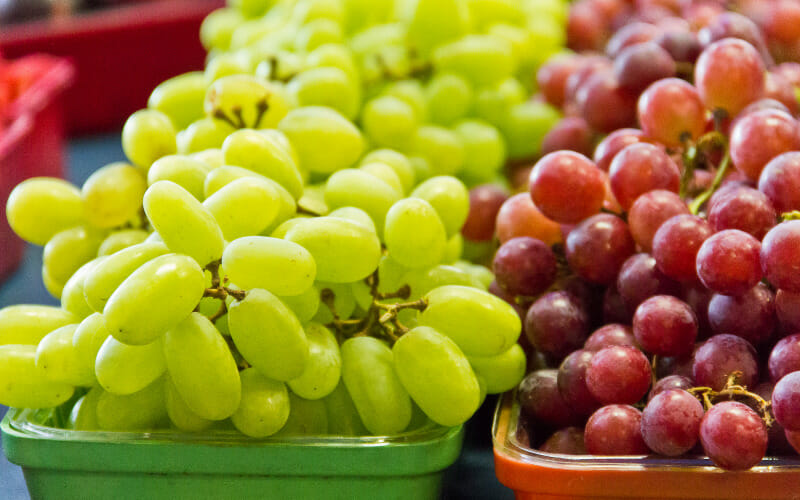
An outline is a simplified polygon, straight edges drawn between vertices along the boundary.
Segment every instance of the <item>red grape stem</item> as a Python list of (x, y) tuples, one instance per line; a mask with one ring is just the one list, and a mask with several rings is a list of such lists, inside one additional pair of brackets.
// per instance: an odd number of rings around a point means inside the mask
[(676, 75), (679, 77), (686, 77), (691, 78), (694, 73), (694, 64), (690, 62), (684, 61), (675, 62)]
[(800, 220), (800, 210), (792, 210), (794, 211), (785, 212), (780, 215), (780, 219), (782, 223), (783, 222), (793, 220)]
[(725, 137), (721, 134), (717, 132), (712, 132), (702, 137), (706, 137), (714, 133), (715, 140), (721, 141), (721, 144), (724, 148), (724, 154), (711, 185), (708, 189), (696, 197), (689, 205), (689, 210), (693, 215), (697, 215), (702, 207), (720, 186), (723, 180), (727, 174), (731, 163), (729, 149)]
[(698, 149), (696, 145), (691, 143), (687, 137), (684, 148), (683, 156), (683, 169), (680, 181), (679, 196), (683, 199), (687, 198), (688, 194), (688, 189), (691, 184), (696, 166)]
[(760, 396), (747, 390), (745, 386), (737, 384), (735, 381), (743, 376), (742, 372), (738, 371), (734, 371), (727, 378), (724, 388), (720, 391), (716, 391), (710, 387), (695, 387), (688, 389), (690, 393), (699, 399), (707, 412), (716, 402), (731, 400), (733, 397), (744, 398), (749, 398), (753, 400), (757, 403), (757, 410), (766, 426), (769, 427), (774, 423), (774, 417), (770, 414), (771, 403)]

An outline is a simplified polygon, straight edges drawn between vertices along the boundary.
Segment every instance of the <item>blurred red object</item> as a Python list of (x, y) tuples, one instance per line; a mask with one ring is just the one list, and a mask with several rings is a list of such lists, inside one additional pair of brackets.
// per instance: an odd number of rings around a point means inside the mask
[(67, 60), (38, 54), (14, 62), (1, 62), (8, 68), (16, 67), (17, 76), (27, 68), (29, 73), (25, 73), (25, 87), (0, 113), (0, 203), (0, 280), (16, 268), (22, 258), (25, 245), (23, 241), (13, 233), (6, 220), (5, 203), (13, 187), (27, 178), (39, 176), (64, 177), (64, 129), (62, 103), (64, 94), (74, 79), (74, 68)]
[(161, 82), (180, 73), (203, 69), (206, 53), (199, 40), (199, 27), (206, 15), (217, 8), (224, 6), (224, 0), (151, 0), (45, 21), (38, 21), (5, 27), (0, 34), (0, 50), (6, 57), (14, 58), (33, 53), (46, 53), (67, 58), (73, 62), (77, 70), (75, 85), (68, 90), (64, 100), (67, 132), (71, 135), (106, 131), (118, 129), (132, 112), (145, 106), (150, 92)]

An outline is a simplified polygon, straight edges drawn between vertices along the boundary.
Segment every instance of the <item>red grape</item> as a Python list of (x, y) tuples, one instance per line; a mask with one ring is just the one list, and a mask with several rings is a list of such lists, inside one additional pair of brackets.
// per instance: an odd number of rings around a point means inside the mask
[(621, 150), (614, 158), (609, 168), (609, 177), (612, 193), (623, 209), (628, 210), (637, 198), (643, 194), (656, 189), (678, 192), (680, 185), (680, 172), (677, 165), (672, 160), (663, 150), (651, 144), (645, 143), (639, 143), (630, 145)]
[(780, 73), (770, 72), (766, 73), (765, 88), (765, 98), (770, 98), (784, 105), (789, 113), (793, 115), (797, 114), (799, 109), (797, 100), (795, 95), (794, 86), (790, 80)]
[(588, 351), (598, 351), (606, 347), (614, 345), (626, 345), (635, 347), (639, 347), (630, 326), (619, 323), (611, 323), (603, 326), (591, 333), (584, 343), (584, 349)]
[(728, 196), (713, 197), (709, 204), (708, 221), (714, 231), (720, 231), (728, 229), (737, 229), (745, 232), (761, 240), (771, 228), (775, 225), (777, 216), (775, 208), (769, 198), (761, 191), (744, 186), (740, 186), (731, 190)]
[(792, 292), (800, 292), (800, 220), (791, 220), (778, 224), (767, 233), (762, 242), (761, 255), (761, 264), (765, 278), (775, 287), (781, 289)]
[(669, 389), (658, 394), (649, 401), (642, 413), (641, 430), (643, 439), (649, 448), (659, 454), (669, 456), (679, 456), (691, 450), (698, 441), (701, 422), (704, 415), (703, 405), (692, 394), (682, 389)]
[(622, 50), (628, 47), (651, 40), (660, 34), (660, 30), (653, 24), (641, 22), (634, 22), (624, 26), (620, 29), (611, 37), (606, 45), (605, 51), (608, 56), (612, 58), (618, 57)]
[(740, 39), (726, 38), (713, 43), (704, 49), (697, 61), (694, 73), (694, 81), (700, 96), (707, 107), (712, 110), (723, 109), (730, 116), (734, 116), (749, 103), (762, 97), (764, 93), (764, 62), (756, 49), (749, 43)]
[(602, 171), (597, 168), (592, 161), (580, 154), (568, 151), (560, 151), (546, 155), (535, 164), (530, 177), (530, 193), (535, 206), (547, 217), (559, 223), (576, 223), (598, 212), (602, 206), (605, 194), (605, 185)]
[(655, 260), (650, 254), (640, 253), (634, 255), (627, 259), (620, 270), (617, 280), (617, 288), (628, 308), (634, 311), (642, 302), (655, 295), (672, 295), (677, 296), (681, 291), (681, 286), (673, 280), (667, 277), (657, 269)]
[(662, 224), (667, 220), (677, 215), (690, 215), (689, 208), (679, 195), (670, 191), (662, 190), (653, 190), (638, 197), (631, 206), (628, 215), (628, 222), (631, 234), (637, 245), (647, 252), (651, 251), (654, 236)]
[(761, 279), (762, 275), (760, 263), (760, 242), (748, 233), (735, 229), (727, 229), (714, 234), (704, 241), (697, 254), (696, 261), (696, 269), (701, 282), (708, 288), (723, 295), (740, 295), (754, 287)]
[(735, 167), (753, 180), (758, 180), (761, 173), (767, 163), (778, 155), (785, 152), (800, 149), (800, 126), (796, 120), (789, 115), (780, 111), (767, 109), (753, 112), (736, 120), (731, 132), (730, 141), (730, 154)]
[(631, 91), (640, 92), (652, 83), (660, 79), (674, 76), (676, 71), (675, 62), (667, 51), (655, 42), (647, 42), (630, 46), (621, 51), (614, 61), (614, 71), (620, 86)]
[(701, 136), (706, 128), (706, 109), (696, 88), (684, 81), (677, 78), (667, 78), (658, 81), (649, 86), (640, 96), (637, 107), (639, 122), (644, 133), (668, 146), (679, 146), (685, 138), (694, 140)]
[(606, 347), (594, 353), (586, 373), (586, 383), (587, 387), (596, 400), (604, 404), (634, 404), (645, 396), (650, 386), (652, 374), (649, 361), (642, 351), (632, 346), (617, 346)]
[(526, 417), (545, 424), (560, 427), (574, 423), (577, 423), (577, 419), (559, 393), (557, 385), (557, 369), (546, 369), (528, 373), (518, 385), (518, 395), (521, 414)]
[(613, 159), (619, 151), (631, 144), (642, 142), (646, 139), (641, 130), (635, 129), (623, 128), (612, 132), (605, 137), (597, 146), (594, 152), (593, 159), (598, 168), (607, 172)]
[(776, 156), (769, 161), (764, 168), (758, 180), (758, 189), (767, 196), (777, 211), (782, 213), (800, 209), (800, 152), (790, 151)]
[(549, 130), (542, 140), (541, 149), (540, 153), (543, 155), (560, 150), (568, 150), (577, 152), (586, 156), (591, 155), (593, 151), (594, 133), (586, 121), (580, 117), (566, 117), (561, 120)]
[(702, 218), (691, 215), (676, 215), (664, 222), (655, 233), (652, 252), (658, 267), (665, 275), (681, 282), (693, 282), (698, 280), (695, 266), (696, 256), (702, 244), (713, 233), (710, 225)]
[(484, 184), (470, 189), (469, 198), (470, 203), (467, 218), (461, 230), (462, 235), (467, 239), (473, 241), (490, 241), (494, 234), (497, 215), (502, 205), (508, 198), (507, 191), (494, 184)]
[(750, 19), (743, 15), (735, 12), (725, 12), (718, 15), (707, 25), (698, 32), (698, 39), (702, 46), (706, 47), (715, 42), (727, 38), (736, 38), (746, 41), (754, 47), (765, 61), (771, 61), (771, 57), (767, 49), (766, 43), (760, 30), (757, 24)]
[(648, 393), (648, 402), (652, 400), (657, 395), (668, 390), (680, 389), (687, 390), (695, 386), (690, 378), (682, 375), (676, 375), (674, 374), (658, 379)]
[(577, 275), (590, 282), (601, 284), (609, 284), (615, 282), (619, 271), (626, 259), (635, 252), (634, 243), (627, 228), (627, 224), (619, 217), (608, 214), (597, 214), (582, 222), (569, 233), (566, 242), (566, 257), (570, 267)]
[(575, 101), (581, 115), (593, 129), (606, 133), (622, 128), (636, 125), (636, 112), (637, 94), (629, 89), (621, 87), (613, 73), (600, 71), (593, 75), (580, 87), (575, 96)]
[(566, 356), (560, 365), (558, 371), (558, 388), (563, 398), (577, 415), (588, 416), (601, 406), (588, 389), (586, 383), (586, 373), (592, 358), (593, 352), (587, 350), (579, 349)]
[(567, 78), (580, 66), (580, 56), (571, 54), (564, 56), (556, 56), (551, 58), (538, 69), (536, 76), (538, 87), (548, 103), (560, 108), (564, 103), (565, 97), (565, 89)]
[(783, 376), (775, 385), (772, 396), (772, 407), (773, 413), (777, 421), (787, 430), (796, 431), (800, 431), (800, 371), (794, 371)]
[(711, 337), (698, 347), (694, 354), (693, 367), (693, 380), (699, 386), (706, 386), (718, 391), (724, 388), (729, 376), (737, 372), (736, 383), (748, 387), (754, 387), (758, 380), (758, 363), (755, 350), (750, 343), (738, 336), (726, 334), (720, 334)]
[(717, 404), (707, 411), (701, 422), (699, 436), (704, 450), (709, 457), (717, 466), (729, 470), (747, 470), (760, 462), (766, 452), (768, 440), (767, 427), (756, 412), (742, 403), (733, 401), (726, 401)]
[(789, 373), (800, 370), (800, 333), (795, 333), (779, 340), (772, 349), (768, 361), (768, 371), (772, 382), (778, 382), (781, 378)]
[(788, 331), (800, 331), (800, 293), (788, 292), (789, 291), (779, 289), (776, 293), (775, 298), (775, 306), (777, 317), (782, 327)]
[(571, 426), (556, 430), (539, 448), (540, 451), (548, 453), (579, 455), (587, 454), (584, 442), (584, 433), (583, 428)]
[(713, 295), (708, 306), (708, 317), (711, 328), (714, 333), (727, 333), (739, 336), (755, 345), (767, 342), (772, 336), (776, 326), (775, 303), (773, 292), (762, 283), (760, 283), (746, 292), (737, 296), (730, 296), (718, 294)]
[(675, 62), (681, 62), (694, 63), (701, 52), (701, 46), (695, 34), (687, 30), (672, 29), (665, 31), (653, 40), (668, 52)]
[(680, 356), (691, 352), (698, 332), (697, 320), (690, 306), (676, 297), (665, 295), (656, 295), (644, 301), (636, 310), (633, 320), (633, 332), (637, 341), (644, 351), (657, 355), (668, 356)]
[(496, 222), (496, 234), (501, 244), (512, 238), (522, 236), (528, 236), (539, 239), (549, 245), (555, 244), (562, 241), (561, 228), (559, 224), (547, 218), (537, 209), (528, 193), (518, 193), (505, 201), (498, 212)]
[(527, 338), (536, 349), (553, 358), (560, 359), (582, 346), (589, 333), (589, 321), (588, 314), (582, 302), (568, 292), (560, 291), (554, 291), (543, 295), (532, 304), (527, 313), (524, 322), (524, 328)]
[(601, 407), (591, 416), (586, 424), (584, 434), (585, 446), (588, 453), (595, 455), (636, 455), (647, 454), (649, 450), (642, 437), (641, 430), (641, 411), (629, 405), (614, 404)]
[(513, 295), (519, 295), (534, 296), (546, 290), (555, 280), (557, 271), (556, 257), (550, 248), (543, 241), (529, 237), (518, 237), (507, 241), (496, 252), (493, 262), (493, 271), (498, 284)]

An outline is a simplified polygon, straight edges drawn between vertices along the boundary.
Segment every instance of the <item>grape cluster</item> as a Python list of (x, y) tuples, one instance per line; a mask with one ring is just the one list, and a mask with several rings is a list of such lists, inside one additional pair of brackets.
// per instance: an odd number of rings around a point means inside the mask
[(562, 45), (567, 6), (560, 0), (516, 2), (445, 0), (378, 2), (240, 0), (207, 16), (199, 34), (210, 55), (204, 71), (175, 76), (154, 89), (145, 108), (129, 116), (120, 139), (128, 161), (106, 165), (94, 172), (81, 188), (59, 179), (34, 178), (17, 185), (7, 201), (7, 217), (13, 230), (28, 242), (44, 246), (42, 281), (62, 306), (16, 305), (0, 309), (0, 404), (36, 408), (66, 405), (71, 412), (69, 426), (81, 430), (136, 430), (172, 427), (187, 431), (234, 428), (247, 436), (395, 434), (424, 424), (461, 425), (476, 411), (485, 395), (515, 388), (525, 373), (526, 356), (517, 341), (522, 324), (513, 307), (486, 291), (494, 276), (488, 269), (463, 259), (461, 230), (469, 211), (468, 186), (497, 178), (507, 158), (535, 157), (545, 131), (561, 116), (554, 106), (526, 100), (538, 64)]
[(777, 18), (797, 11), (793, 2), (743, 2), (739, 12), (726, 11), (724, 2), (638, 2), (583, 0), (571, 6), (567, 40), (572, 49), (589, 51), (553, 57), (536, 74), (543, 99), (563, 109), (565, 116), (544, 138), (541, 158), (521, 174), (528, 178), (527, 190), (508, 198), (488, 184), (474, 188), (464, 238), (488, 241), (494, 231), (501, 244), (492, 261), (497, 280), (489, 289), (514, 306), (523, 321), (530, 372), (518, 387), (523, 442), (548, 451), (613, 455), (704, 453), (723, 469), (750, 469), (767, 454), (788, 454), (800, 440), (800, 345), (799, 341), (800, 263), (800, 123), (798, 119), (796, 64), (792, 59), (800, 33)]

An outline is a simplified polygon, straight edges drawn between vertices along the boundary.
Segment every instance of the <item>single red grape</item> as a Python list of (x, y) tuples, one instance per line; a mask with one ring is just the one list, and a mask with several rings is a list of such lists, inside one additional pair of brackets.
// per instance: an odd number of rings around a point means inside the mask
[(665, 190), (677, 193), (680, 187), (680, 172), (678, 167), (672, 159), (661, 149), (651, 144), (645, 143), (639, 143), (630, 145), (621, 150), (614, 158), (610, 166), (609, 175), (610, 186), (614, 196), (622, 208), (627, 211), (638, 197), (653, 190)]
[(665, 295), (656, 295), (644, 301), (636, 310), (633, 320), (633, 332), (637, 341), (644, 351), (661, 356), (681, 356), (691, 352), (698, 332), (697, 320), (690, 306), (676, 297)]
[(762, 242), (761, 253), (761, 263), (764, 276), (774, 287), (792, 292), (800, 292), (800, 220), (791, 220), (778, 224), (767, 233)]
[(617, 345), (604, 348), (594, 353), (586, 373), (586, 384), (591, 394), (600, 402), (604, 404), (634, 404), (647, 394), (651, 381), (651, 369), (649, 361), (642, 351), (632, 346), (621, 346)]
[(702, 445), (705, 452), (717, 466), (727, 470), (746, 470), (758, 464), (764, 456), (766, 452), (768, 440), (767, 428), (759, 415), (753, 410), (742, 403), (733, 401), (725, 401), (715, 405), (707, 411), (701, 422), (699, 434)]
[(694, 354), (693, 368), (693, 379), (698, 386), (706, 386), (718, 391), (724, 388), (729, 376), (737, 372), (736, 383), (748, 387), (754, 387), (758, 380), (758, 363), (755, 350), (750, 343), (738, 336), (726, 334), (720, 334), (711, 337), (698, 347)]
[(577, 223), (598, 212), (603, 204), (605, 189), (602, 171), (597, 168), (592, 161), (578, 153), (567, 151), (560, 151), (546, 155), (535, 164), (530, 177), (530, 195), (537, 208), (548, 218), (561, 223)]
[(649, 450), (642, 437), (641, 430), (641, 411), (629, 405), (614, 404), (600, 407), (589, 419), (585, 426), (584, 437), (586, 450), (589, 454), (598, 455), (638, 455), (647, 454)]
[(706, 108), (696, 88), (685, 81), (677, 78), (667, 78), (658, 81), (649, 86), (640, 96), (637, 107), (639, 122), (644, 133), (649, 136), (668, 146), (680, 146), (684, 139), (696, 139), (705, 132), (706, 124)]
[(549, 246), (540, 240), (528, 237), (518, 237), (507, 241), (497, 250), (493, 262), (493, 270), (498, 284), (513, 295), (519, 295), (534, 296), (546, 290), (555, 281), (557, 270), (557, 264), (555, 255)]
[(539, 239), (549, 245), (562, 242), (560, 225), (544, 216), (534, 204), (529, 193), (518, 193), (507, 199), (502, 205), (497, 214), (496, 223), (496, 234), (501, 244), (514, 237), (527, 236)]
[(654, 236), (662, 224), (667, 220), (676, 215), (690, 215), (688, 207), (678, 194), (671, 191), (661, 190), (653, 190), (638, 197), (631, 206), (628, 213), (628, 222), (631, 234), (635, 242), (644, 251), (648, 252), (652, 250), (652, 244)]
[(676, 215), (664, 222), (654, 234), (652, 254), (655, 258), (658, 268), (667, 276), (681, 282), (690, 283), (698, 280), (696, 269), (696, 256), (702, 244), (713, 232), (709, 224), (702, 218), (692, 215)]
[(700, 96), (706, 107), (712, 110), (723, 109), (731, 116), (735, 115), (748, 104), (763, 96), (765, 84), (764, 79), (765, 65), (758, 51), (749, 43), (741, 39), (725, 38), (706, 47), (700, 55), (695, 66), (694, 81)]
[(700, 401), (684, 389), (669, 389), (658, 394), (649, 401), (642, 412), (641, 430), (643, 439), (649, 448), (659, 454), (669, 456), (679, 456), (691, 450), (698, 441), (701, 422), (705, 412)]
[(760, 242), (748, 233), (735, 229), (727, 229), (714, 234), (704, 241), (697, 254), (696, 261), (696, 268), (699, 278), (707, 288), (724, 295), (741, 295), (755, 286), (761, 279), (762, 275), (760, 263)]

